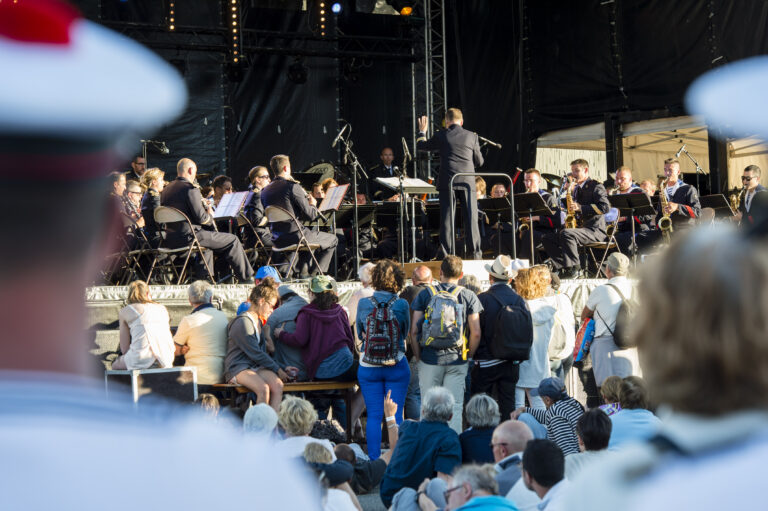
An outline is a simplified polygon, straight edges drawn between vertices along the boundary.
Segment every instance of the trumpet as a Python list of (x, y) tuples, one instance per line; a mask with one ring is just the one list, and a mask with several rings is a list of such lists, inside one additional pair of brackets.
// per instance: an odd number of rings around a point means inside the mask
[(520, 235), (524, 234), (525, 232), (530, 230), (530, 228), (529, 217), (523, 217), (520, 219), (520, 223), (517, 229), (517, 234)]

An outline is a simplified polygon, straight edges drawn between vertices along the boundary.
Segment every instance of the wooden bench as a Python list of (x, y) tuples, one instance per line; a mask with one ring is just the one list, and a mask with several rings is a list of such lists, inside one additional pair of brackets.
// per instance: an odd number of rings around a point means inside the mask
[[(306, 382), (298, 382), (284, 383), (283, 388), (283, 393), (312, 393), (313, 397), (331, 399), (339, 399), (338, 395), (333, 392), (338, 391), (342, 391), (342, 398), (345, 403), (347, 412), (346, 413), (345, 428), (348, 441), (351, 441), (352, 429), (351, 415), (352, 405), (352, 401), (358, 382), (319, 381), (308, 381)], [(247, 394), (251, 391), (246, 387), (240, 385), (224, 384), (213, 384), (210, 387), (214, 394), (220, 394), (233, 403), (237, 394)]]

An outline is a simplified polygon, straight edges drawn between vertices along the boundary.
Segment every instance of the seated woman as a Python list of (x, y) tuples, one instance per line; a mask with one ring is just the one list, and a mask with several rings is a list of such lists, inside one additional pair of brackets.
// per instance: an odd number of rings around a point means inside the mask
[(611, 415), (612, 429), (608, 449), (613, 450), (623, 447), (628, 444), (642, 442), (654, 436), (659, 430), (662, 424), (661, 420), (648, 409), (650, 405), (647, 386), (642, 378), (635, 376), (630, 376), (623, 379), (621, 384), (619, 401), (621, 406), (621, 410)]
[(493, 432), (500, 421), (500, 414), (499, 407), (496, 401), (486, 394), (482, 393), (473, 396), (466, 405), (465, 416), (470, 427), (459, 435), (461, 446), (463, 464), (475, 463), (482, 464), (495, 462), (491, 441)]
[(144, 231), (147, 238), (153, 247), (157, 247), (160, 240), (160, 236), (157, 225), (154, 219), (154, 212), (157, 207), (161, 206), (160, 195), (165, 185), (164, 176), (164, 172), (160, 169), (155, 167), (145, 171), (141, 178), (141, 185), (146, 190), (141, 201), (141, 213), (145, 223)]
[(265, 342), (261, 334), (263, 324), (272, 312), (278, 300), (278, 292), (270, 285), (263, 283), (254, 287), (249, 296), (250, 307), (231, 321), (227, 327), (228, 341), (228, 348), (225, 360), (225, 382), (244, 386), (257, 394), (257, 403), (267, 403), (277, 412), (282, 398), (283, 381), (288, 381), (288, 376), (268, 354), (265, 349)]
[(347, 314), (343, 307), (339, 305), (335, 282), (331, 277), (321, 275), (313, 278), (310, 283), (309, 295), (312, 302), (300, 310), (296, 318), (296, 329), (294, 333), (285, 332), (282, 326), (275, 329), (274, 334), (280, 342), (302, 349), (302, 355), (309, 380), (356, 381), (358, 366), (352, 332)]
[(328, 439), (317, 439), (310, 436), (313, 427), (318, 418), (317, 412), (312, 404), (308, 400), (289, 395), (281, 403), (278, 413), (278, 421), (285, 434), (285, 438), (277, 444), (287, 457), (298, 457), (302, 456), (305, 446), (311, 443), (320, 443), (330, 451), (332, 460), (336, 459), (333, 445)]
[(163, 368), (171, 367), (173, 363), (175, 350), (170, 330), (169, 317), (166, 307), (151, 300), (148, 285), (143, 281), (136, 280), (129, 285), (129, 293), (126, 306), (119, 313), (120, 347), (122, 354), (112, 364), (112, 369), (121, 370), (145, 369), (155, 366)]
[(615, 374), (605, 379), (600, 389), (600, 393), (604, 403), (598, 407), (605, 412), (609, 417), (622, 409), (620, 402), (620, 392), (623, 379)]

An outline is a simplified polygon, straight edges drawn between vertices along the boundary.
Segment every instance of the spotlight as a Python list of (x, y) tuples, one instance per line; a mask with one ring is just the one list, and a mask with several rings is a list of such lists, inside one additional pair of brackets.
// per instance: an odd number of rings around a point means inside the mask
[(331, 9), (333, 13), (338, 15), (342, 11), (342, 7), (341, 3), (337, 2), (335, 2), (334, 4), (333, 2)]
[(408, 6), (401, 8), (400, 14), (403, 16), (408, 16), (412, 15), (413, 11), (413, 8), (409, 6)]

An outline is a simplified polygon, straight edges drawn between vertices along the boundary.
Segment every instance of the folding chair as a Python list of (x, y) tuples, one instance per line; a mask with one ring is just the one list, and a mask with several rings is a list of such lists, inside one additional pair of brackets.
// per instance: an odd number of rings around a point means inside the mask
[[(245, 214), (241, 212), (237, 218), (238, 229), (241, 234), (241, 240), (245, 247), (245, 240), (252, 236), (255, 241), (254, 247), (245, 249), (246, 255), (254, 268), (262, 266), (258, 264), (259, 257), (263, 255), (266, 260), (265, 265), (270, 265), (271, 261), (271, 253), (264, 244), (255, 228)], [(261, 224), (266, 225), (267, 219), (266, 216), (262, 218)]]
[[(164, 258), (164, 265), (170, 268), (177, 279), (177, 286), (183, 283), (188, 264), (193, 252), (197, 253), (204, 263), (209, 278), (214, 285), (216, 284), (213, 273), (204, 256), (204, 252), (209, 249), (202, 247), (197, 237), (192, 224), (188, 217), (182, 212), (175, 208), (164, 206), (160, 206), (155, 209), (154, 214), (155, 223), (159, 226), (161, 234), (161, 240), (157, 250), (157, 256), (153, 262), (147, 278), (151, 279), (152, 274), (159, 259)], [(166, 224), (177, 222), (185, 222), (189, 228), (193, 238), (191, 242), (186, 246), (175, 248), (166, 248), (162, 246), (167, 238)], [(180, 271), (176, 271), (176, 259), (181, 257), (185, 258)]]
[(319, 249), (321, 244), (315, 243), (309, 243), (305, 236), (303, 226), (292, 213), (278, 206), (267, 206), (265, 209), (265, 215), (270, 223), (283, 222), (291, 222), (296, 225), (300, 238), (297, 243), (283, 247), (272, 246), (273, 253), (282, 253), (293, 252), (288, 263), (281, 263), (280, 266), (288, 264), (288, 268), (284, 275), (285, 279), (289, 278), (298, 258), (299, 252), (306, 251), (310, 253), (310, 255), (316, 266), (322, 272), (319, 264), (314, 254), (314, 250)]
[[(596, 270), (594, 278), (607, 277), (604, 272), (602, 266), (610, 251), (615, 250), (621, 252), (616, 242), (615, 235), (618, 227), (619, 219), (619, 213), (616, 208), (612, 208), (606, 216), (606, 220), (611, 222), (606, 228), (606, 232), (608, 236), (606, 240), (601, 242), (588, 243), (583, 246), (592, 262), (596, 265)], [(597, 259), (594, 250), (602, 250), (602, 254), (599, 265)], [(588, 259), (587, 265), (590, 263)], [(589, 273), (587, 268), (587, 274)]]

